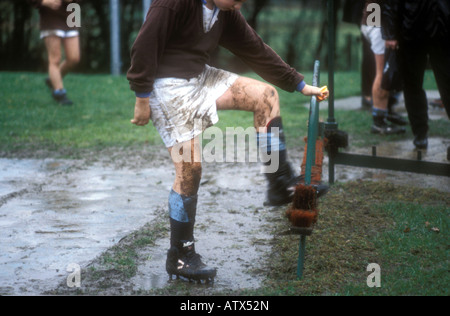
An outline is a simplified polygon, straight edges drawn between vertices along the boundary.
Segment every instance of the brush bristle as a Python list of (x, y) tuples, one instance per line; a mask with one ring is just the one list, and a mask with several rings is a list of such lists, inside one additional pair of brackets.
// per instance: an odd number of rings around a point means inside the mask
[(316, 190), (314, 187), (305, 185), (304, 184), (300, 184), (298, 185), (297, 185), (294, 192), (293, 201), (293, 208), (296, 209), (304, 209), (302, 210), (314, 209), (317, 207), (316, 194)]
[(310, 227), (317, 222), (318, 214), (318, 210), (314, 209), (315, 210), (302, 210), (290, 208), (287, 212), (286, 214), (289, 220), (294, 227)]

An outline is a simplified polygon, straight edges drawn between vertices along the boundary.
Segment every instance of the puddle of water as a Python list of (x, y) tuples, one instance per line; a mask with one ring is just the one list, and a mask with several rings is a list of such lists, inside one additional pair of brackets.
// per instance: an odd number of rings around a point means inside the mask
[(38, 179), (42, 179), (44, 173), (40, 170), (41, 162), (34, 160), (3, 159), (0, 159), (0, 197), (10, 194), (24, 188), (24, 184), (28, 181), (30, 175), (29, 173), (31, 169), (33, 172), (33, 178)]
[[(137, 171), (125, 169), (116, 169), (99, 165), (79, 166), (78, 162), (59, 160), (18, 160), (0, 159), (0, 186), (3, 199), (0, 211), (0, 294), (39, 294), (54, 287), (70, 274), (66, 271), (68, 264), (75, 263), (83, 266), (126, 235), (152, 220), (154, 206), (166, 202), (166, 196), (172, 182), (163, 168), (157, 168), (139, 171), (141, 185), (135, 184)], [(15, 196), (14, 192), (20, 193)]]

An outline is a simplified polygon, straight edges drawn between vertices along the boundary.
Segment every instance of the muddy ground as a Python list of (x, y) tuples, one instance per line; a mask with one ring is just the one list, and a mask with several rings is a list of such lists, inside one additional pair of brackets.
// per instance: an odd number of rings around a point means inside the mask
[[(125, 153), (95, 155), (95, 159), (64, 160), (58, 159), (0, 159), (2, 177), (0, 191), (0, 233), (2, 242), (0, 246), (0, 295), (36, 295), (55, 291), (59, 294), (71, 293), (75, 290), (90, 294), (127, 294), (164, 288), (171, 284), (165, 271), (165, 256), (168, 246), (167, 217), (167, 199), (174, 175), (165, 151), (133, 153), (134, 158)], [(258, 288), (265, 277), (263, 259), (270, 255), (273, 224), (286, 209), (264, 207), (265, 181), (257, 163), (206, 163), (200, 193), (196, 230), (197, 248), (206, 262), (219, 268), (215, 284), (208, 290), (222, 292)], [(450, 193), (449, 179), (445, 177), (423, 176), (378, 170), (337, 167), (335, 176), (339, 182), (359, 179), (388, 181), (396, 184), (413, 185), (426, 188), (433, 187)], [(134, 248), (135, 267), (132, 275), (128, 277), (104, 261), (104, 252), (116, 245), (123, 245), (121, 252), (138, 238), (132, 233), (144, 229), (156, 230), (157, 224), (159, 230), (153, 241)], [(444, 148), (449, 145), (447, 140), (431, 139), (431, 146), (426, 156), (431, 160), (445, 161)], [(74, 263), (81, 267), (81, 288), (68, 289), (66, 281), (72, 271), (67, 268)], [(400, 142), (379, 147), (380, 154), (393, 148), (404, 149), (410, 143)], [(301, 150), (291, 150), (291, 162), (296, 166), (300, 165)], [(91, 276), (106, 270), (110, 272), (97, 278)], [(328, 171), (325, 167), (324, 174), (326, 180)]]
[[(109, 149), (102, 152), (85, 153), (77, 160), (45, 158), (46, 153), (36, 153), (36, 158), (0, 158), (0, 295), (83, 294), (111, 295), (144, 293), (167, 294), (173, 286), (179, 287), (182, 294), (189, 294), (198, 286), (178, 281), (170, 281), (165, 271), (165, 259), (168, 243), (167, 198), (175, 175), (166, 150), (158, 146), (139, 149)], [(205, 163), (199, 198), (196, 229), (197, 249), (207, 263), (219, 269), (214, 285), (201, 288), (209, 293), (223, 293), (259, 288), (267, 274), (265, 261), (271, 254), (274, 224), (285, 211), (285, 207), (273, 208), (263, 206), (266, 184), (258, 163)], [(387, 171), (337, 166), (336, 181), (367, 180), (386, 181), (396, 184), (438, 189), (450, 193), (450, 181), (448, 177), (437, 177)], [(378, 148), (378, 155), (413, 159), (417, 154), (409, 140), (382, 144)], [(431, 138), (429, 150), (423, 154), (423, 160), (447, 162), (447, 148), (450, 144), (450, 139)], [(74, 280), (71, 276), (73, 264), (81, 268), (81, 287), (69, 288), (67, 280)], [(300, 148), (290, 150), (290, 160), (298, 171), (303, 152)], [(371, 149), (351, 148), (348, 151), (370, 154)], [(324, 179), (328, 179), (328, 162), (325, 158)]]
[[(0, 224), (1, 228), (0, 273), (0, 294), (41, 294), (58, 286), (70, 274), (66, 269), (72, 262), (85, 269), (103, 252), (146, 224), (156, 222), (167, 225), (167, 199), (174, 177), (173, 168), (165, 151), (156, 154), (140, 152), (132, 160), (122, 153), (115, 157), (100, 155), (95, 162), (84, 159), (79, 160), (39, 159), (0, 159), (0, 169), (2, 173)], [(217, 265), (220, 269), (214, 288), (234, 288), (258, 287), (260, 280), (247, 272), (258, 269), (258, 260), (271, 250), (266, 241), (270, 239), (270, 209), (263, 207), (265, 182), (257, 164), (237, 164), (205, 164), (196, 227), (197, 248), (208, 262)], [(168, 278), (165, 272), (165, 256), (168, 246), (167, 231), (148, 249), (139, 249), (142, 260), (127, 290), (149, 290), (166, 286)]]

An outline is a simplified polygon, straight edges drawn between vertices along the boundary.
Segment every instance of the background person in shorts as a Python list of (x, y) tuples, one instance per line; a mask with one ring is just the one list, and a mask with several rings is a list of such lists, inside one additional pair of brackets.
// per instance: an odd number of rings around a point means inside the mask
[[(401, 134), (406, 132), (406, 128), (398, 126), (393, 123), (400, 121), (398, 117), (393, 117), (393, 113), (389, 114), (388, 109), (389, 95), (390, 95), (389, 91), (382, 88), (382, 84), (383, 72), (385, 64), (385, 42), (382, 37), (381, 26), (367, 26), (367, 20), (369, 15), (368, 6), (373, 3), (381, 5), (381, 0), (366, 0), (361, 23), (361, 31), (363, 35), (370, 44), (373, 53), (375, 57), (376, 71), (372, 87), (372, 101), (373, 105), (372, 110), (373, 126), (372, 124), (371, 132), (375, 134), (389, 135), (394, 134)], [(391, 119), (392, 125), (387, 121)]]
[[(169, 196), (169, 210), (171, 230), (171, 245), (167, 256), (166, 269), (169, 274), (200, 280), (211, 279), (216, 275), (216, 269), (205, 266), (194, 248), (194, 227), (197, 204), (197, 196), (202, 170), (200, 158), (201, 148), (197, 138), (204, 130), (218, 121), (217, 110), (240, 110), (253, 112), (260, 153), (270, 159), (264, 163), (267, 167), (276, 163), (278, 167), (275, 172), (265, 173), (269, 183), (267, 199), (269, 205), (284, 205), (292, 200), (292, 188), (299, 182), (288, 162), (277, 91), (271, 85), (208, 66), (209, 58), (213, 50), (220, 45), (238, 56), (258, 74), (269, 82), (287, 91), (300, 91), (305, 95), (327, 97), (320, 89), (306, 84), (303, 76), (283, 61), (253, 30), (239, 11), (245, 1), (225, 0), (154, 0), (143, 25), (133, 46), (131, 54), (131, 66), (127, 75), (131, 89), (136, 93), (135, 113), (131, 123), (141, 126), (146, 125), (151, 119), (161, 136), (171, 155), (176, 172), (175, 181)], [(187, 159), (175, 160), (181, 150)]]
[[(71, 3), (81, 2), (78, 0), (30, 0), (33, 6), (38, 7), (40, 18), (40, 27), (41, 33), (40, 37), (44, 40), (48, 56), (48, 72), (49, 76), (46, 80), (46, 84), (52, 91), (53, 98), (59, 103), (63, 105), (72, 105), (72, 101), (68, 99), (66, 90), (63, 83), (63, 78), (79, 63), (80, 57), (79, 33), (77, 28), (67, 26), (67, 18), (72, 12), (67, 10), (67, 6)], [(64, 49), (66, 59), (62, 61), (62, 45)]]

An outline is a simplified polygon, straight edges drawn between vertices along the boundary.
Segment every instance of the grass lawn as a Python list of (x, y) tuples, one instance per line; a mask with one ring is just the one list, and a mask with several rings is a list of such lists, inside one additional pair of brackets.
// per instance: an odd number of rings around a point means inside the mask
[[(396, 186), (385, 182), (379, 183), (358, 181), (338, 185), (322, 201), (319, 206), (319, 220), (312, 236), (307, 238), (304, 276), (301, 281), (295, 280), (297, 263), (299, 237), (287, 236), (275, 239), (273, 259), (268, 263), (274, 267), (263, 293), (267, 295), (400, 295), (439, 295), (446, 296), (450, 294), (448, 273), (449, 263), (448, 235), (450, 210), (450, 196), (435, 190), (426, 190), (409, 187)], [(367, 272), (367, 266), (373, 262), (380, 266), (381, 287), (367, 287), (367, 279), (372, 271)], [(280, 229), (286, 226), (280, 219)]]
[[(320, 218), (313, 235), (308, 240), (304, 281), (295, 280), (299, 238), (288, 236), (274, 238), (273, 253), (269, 264), (271, 268), (266, 284), (256, 291), (236, 293), (241, 294), (273, 295), (449, 295), (448, 259), (450, 202), (450, 196), (439, 191), (395, 186), (389, 183), (375, 183), (362, 181), (336, 185), (320, 204)], [(0, 76), (0, 157), (55, 157), (76, 158), (82, 156), (85, 151), (93, 152), (107, 148), (141, 147), (151, 145), (163, 146), (154, 127), (136, 127), (130, 123), (134, 107), (134, 97), (124, 76), (114, 77), (107, 75), (70, 75), (65, 82), (70, 97), (76, 104), (71, 107), (58, 106), (52, 99), (44, 83), (45, 75), (34, 73), (12, 73), (2, 72)], [(302, 106), (310, 100), (298, 93), (291, 94), (280, 90), (283, 118), (289, 147), (303, 146), (303, 138), (307, 133), (308, 109)], [(385, 138), (369, 134), (371, 116), (365, 111), (337, 111), (335, 115), (341, 129), (350, 133), (353, 143), (362, 146), (387, 140), (412, 139), (410, 131), (405, 135)], [(360, 94), (360, 76), (358, 72), (336, 73), (336, 99)], [(252, 125), (251, 113), (228, 111), (220, 113), (219, 128), (241, 126), (245, 128)], [(368, 263), (378, 263), (381, 268), (381, 288), (369, 288), (366, 284)], [(448, 137), (450, 124), (447, 119), (433, 122), (430, 136)], [(436, 89), (432, 74), (427, 73), (425, 89)], [(279, 226), (286, 226), (286, 219), (280, 217)], [(305, 73), (307, 81), (311, 81), (312, 73)], [(321, 119), (326, 120), (327, 112), (321, 112)], [(326, 84), (326, 74), (322, 74), (322, 83)]]
[[(69, 96), (76, 104), (71, 107), (63, 107), (58, 105), (51, 99), (49, 91), (44, 84), (45, 75), (34, 73), (16, 73), (0, 72), (0, 155), (12, 155), (19, 152), (34, 156), (42, 150), (68, 157), (79, 155), (80, 151), (116, 146), (163, 145), (154, 127), (136, 127), (129, 122), (133, 115), (134, 105), (134, 95), (129, 89), (127, 79), (123, 76), (115, 77), (107, 75), (71, 75), (66, 78), (65, 83)], [(280, 90), (282, 113), (289, 146), (304, 146), (297, 140), (307, 134), (308, 109), (302, 106), (310, 100), (299, 93), (289, 93)], [(336, 117), (341, 129), (350, 133), (355, 142), (366, 145), (367, 141), (376, 141), (377, 137), (368, 134), (371, 122), (370, 114), (359, 111), (336, 111)], [(356, 72), (343, 72), (335, 74), (335, 99), (360, 94), (360, 75)], [(244, 112), (227, 111), (220, 113), (220, 121), (217, 126), (224, 129), (228, 126), (236, 127), (241, 126), (245, 128), (253, 125), (252, 114)], [(432, 125), (431, 136), (445, 135), (450, 127), (449, 121), (441, 121)], [(428, 73), (425, 81), (426, 89), (436, 89), (432, 74)], [(304, 73), (308, 82), (312, 81), (312, 73)], [(321, 82), (326, 85), (327, 74), (323, 73)], [(321, 119), (326, 120), (327, 114), (324, 110), (321, 114)]]

